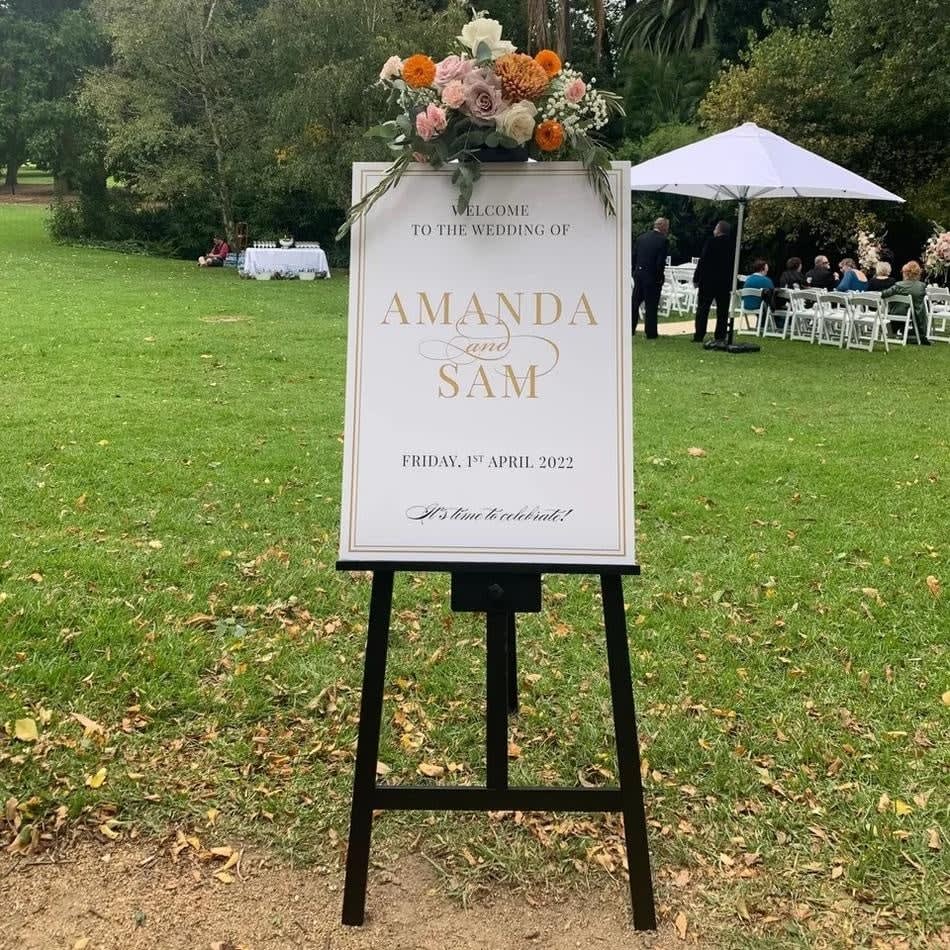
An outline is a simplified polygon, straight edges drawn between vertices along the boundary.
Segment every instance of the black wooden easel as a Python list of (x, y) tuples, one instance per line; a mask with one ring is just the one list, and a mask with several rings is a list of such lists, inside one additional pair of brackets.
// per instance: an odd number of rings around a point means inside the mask
[[(342, 923), (359, 927), (364, 921), (373, 811), (377, 809), (498, 811), (507, 810), (576, 811), (618, 811), (623, 813), (634, 927), (638, 930), (655, 930), (656, 923), (640, 768), (640, 757), (623, 601), (622, 575), (639, 573), (639, 566), (553, 565), (364, 562), (338, 561), (338, 570), (373, 571), (345, 880)], [(394, 572), (451, 572), (453, 612), (486, 612), (487, 683), (486, 696), (486, 785), (482, 787), (390, 786), (376, 782), (394, 576)], [(508, 714), (518, 711), (515, 613), (541, 611), (541, 573), (600, 574), (608, 664), (618, 761), (619, 786), (610, 788), (509, 787), (508, 775)]]

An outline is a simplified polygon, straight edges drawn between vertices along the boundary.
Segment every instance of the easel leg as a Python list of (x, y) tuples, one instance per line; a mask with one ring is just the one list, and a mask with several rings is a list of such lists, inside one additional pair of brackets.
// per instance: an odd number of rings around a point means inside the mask
[(516, 632), (516, 616), (514, 612), (508, 614), (507, 666), (508, 674), (508, 714), (517, 714), (519, 710), (517, 659)]
[(619, 575), (601, 574), (601, 582), (611, 694), (616, 738), (625, 835), (634, 926), (638, 930), (654, 930), (656, 925), (650, 862), (640, 769), (640, 757), (623, 599), (622, 581)]
[(394, 575), (394, 571), (376, 571), (373, 576), (364, 667), (349, 836), (348, 840), (342, 921), (346, 925), (359, 926), (364, 922), (373, 808), (382, 713)]
[(508, 679), (509, 671), (507, 653), (509, 630), (509, 614), (505, 612), (488, 612), (486, 618), (486, 784), (491, 789), (508, 789)]

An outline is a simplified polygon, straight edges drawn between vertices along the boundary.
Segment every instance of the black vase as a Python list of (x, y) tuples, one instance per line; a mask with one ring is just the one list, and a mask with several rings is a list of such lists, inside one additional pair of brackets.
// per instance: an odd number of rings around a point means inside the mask
[(529, 157), (528, 149), (523, 147), (511, 148), (482, 146), (475, 153), (476, 157), (480, 162), (485, 163), (508, 162), (527, 162)]

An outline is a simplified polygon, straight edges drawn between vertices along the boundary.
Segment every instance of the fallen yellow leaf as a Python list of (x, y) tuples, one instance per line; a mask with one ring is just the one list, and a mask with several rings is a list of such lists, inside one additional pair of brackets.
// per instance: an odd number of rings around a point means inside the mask
[(16, 719), (14, 726), (14, 734), (17, 739), (23, 742), (36, 742), (39, 737), (36, 722), (32, 718)]
[(929, 590), (933, 597), (938, 598), (942, 589), (938, 578), (933, 575), (929, 575), (926, 579), (926, 583)]
[(107, 776), (107, 767), (102, 767), (92, 775), (88, 776), (85, 783), (89, 788), (98, 789), (103, 785)]
[(84, 735), (88, 737), (94, 734), (104, 734), (105, 730), (101, 725), (82, 714), (73, 712), (70, 716), (84, 727)]
[(83, 937), (76, 940), (72, 945), (72, 950), (85, 950), (90, 946), (91, 942), (91, 938), (87, 937)]
[(687, 934), (688, 922), (686, 915), (681, 911), (675, 916), (674, 925), (679, 939), (685, 940)]
[(699, 458), (705, 457), (707, 454), (705, 450), (699, 447), (691, 447), (687, 449), (687, 452), (690, 457)]
[(522, 754), (522, 748), (516, 743), (512, 741), (508, 743), (508, 758), (513, 759), (519, 758)]
[(432, 763), (423, 762), (418, 767), (417, 771), (424, 776), (431, 778), (437, 778), (443, 776), (446, 769), (442, 766)]
[(905, 802), (899, 799), (894, 800), (894, 810), (896, 815), (901, 816), (907, 815), (913, 813), (913, 808)]
[(215, 872), (213, 876), (222, 883), (227, 884), (233, 883), (235, 879), (230, 873), (222, 870), (222, 871)]

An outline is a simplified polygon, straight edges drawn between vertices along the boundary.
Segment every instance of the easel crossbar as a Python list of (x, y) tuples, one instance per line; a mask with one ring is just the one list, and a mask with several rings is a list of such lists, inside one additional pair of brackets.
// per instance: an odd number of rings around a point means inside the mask
[(621, 812), (623, 803), (620, 788), (590, 788), (510, 787), (506, 789), (494, 789), (482, 787), (384, 786), (376, 785), (374, 801), (375, 808), (391, 810), (518, 811), (540, 811)]

